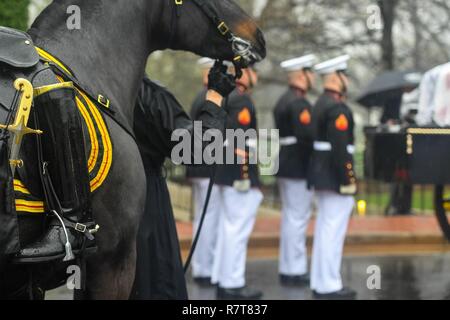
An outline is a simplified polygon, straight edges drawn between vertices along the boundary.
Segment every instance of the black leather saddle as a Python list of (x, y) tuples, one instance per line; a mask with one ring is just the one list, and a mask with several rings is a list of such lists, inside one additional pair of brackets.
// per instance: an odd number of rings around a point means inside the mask
[(23, 32), (9, 28), (0, 26), (0, 62), (16, 68), (29, 68), (38, 64), (39, 60), (39, 56), (29, 35)]
[[(10, 28), (0, 27), (0, 123), (5, 125), (10, 114), (11, 108), (15, 105), (16, 90), (13, 85), (17, 75), (29, 77), (35, 69), (39, 62), (39, 57), (31, 39), (24, 33)], [(0, 200), (2, 204), (0, 208), (0, 255), (13, 253), (19, 250), (19, 246), (18, 223), (15, 211), (13, 190), (12, 183), (12, 177), (7, 168), (9, 167), (7, 143), (3, 140), (4, 136), (3, 130), (1, 130), (0, 137), (2, 137), (0, 144), (1, 163)]]
[(17, 74), (21, 74), (26, 78), (27, 74), (31, 74), (39, 62), (39, 56), (34, 46), (31, 38), (26, 33), (13, 29), (0, 26), (0, 110), (0, 122), (4, 123), (4, 119), (12, 104), (16, 91), (12, 85), (13, 81), (17, 78)]
[[(28, 34), (17, 30), (0, 26), (0, 124), (5, 124), (13, 106), (17, 91), (14, 87), (14, 81), (18, 78), (28, 79), (30, 82), (38, 73), (38, 77), (34, 80), (34, 85), (39, 86), (56, 82), (54, 74), (49, 70), (42, 70), (46, 68), (42, 63), (32, 40)], [(33, 194), (41, 194), (41, 187), (38, 179), (32, 173), (35, 168), (24, 167), (17, 170), (22, 180)], [(25, 139), (23, 144), (27, 146), (22, 150), (32, 150), (32, 154), (22, 155), (26, 158), (32, 158), (34, 163), (35, 154), (34, 139)], [(33, 120), (30, 118), (30, 125), (33, 126)]]

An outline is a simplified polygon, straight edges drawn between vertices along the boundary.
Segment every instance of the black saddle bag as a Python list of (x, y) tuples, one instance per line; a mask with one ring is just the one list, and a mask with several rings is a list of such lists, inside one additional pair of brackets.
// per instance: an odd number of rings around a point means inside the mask
[(19, 252), (20, 248), (19, 237), (19, 229), (16, 211), (15, 210), (15, 201), (14, 194), (13, 179), (9, 163), (8, 146), (7, 142), (3, 140), (0, 140), (0, 261), (2, 256)]

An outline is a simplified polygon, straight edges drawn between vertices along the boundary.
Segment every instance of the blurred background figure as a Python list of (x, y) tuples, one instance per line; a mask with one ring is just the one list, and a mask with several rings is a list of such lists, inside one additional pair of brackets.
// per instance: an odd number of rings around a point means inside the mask
[[(408, 174), (402, 170), (397, 170), (394, 178), (396, 182), (392, 183), (390, 187), (391, 188), (390, 199), (385, 211), (385, 215), (389, 216), (402, 215), (409, 215), (413, 214), (412, 207), (413, 193), (414, 189), (413, 185), (409, 180)], [(416, 80), (409, 85), (399, 90), (398, 96), (401, 98), (397, 121), (387, 118), (387, 125), (396, 124), (405, 127), (413, 125), (416, 125), (416, 117), (418, 112), (419, 102), (419, 90), (413, 86), (417, 86), (420, 80), (420, 75)], [(386, 110), (393, 106), (386, 104), (383, 109)], [(397, 106), (397, 101), (395, 101), (395, 106)], [(383, 112), (383, 116), (387, 114)], [(383, 124), (383, 118), (381, 123)]]
[(417, 88), (411, 88), (411, 90), (404, 92), (402, 100), (401, 111), (400, 109), (400, 114), (402, 121), (405, 125), (413, 125), (417, 124), (416, 118), (418, 113), (419, 107), (420, 90)]
[(389, 127), (391, 127), (405, 124), (406, 118), (410, 118), (417, 114), (418, 105), (418, 93), (417, 89), (421, 81), (422, 77), (421, 73), (414, 71), (385, 71), (376, 76), (366, 87), (362, 89), (361, 93), (356, 101), (363, 106), (369, 109), (376, 107), (382, 107), (382, 114), (380, 119), (380, 123), (385, 126), (385, 130), (397, 130)]
[(400, 124), (400, 111), (402, 103), (403, 93), (403, 89), (398, 89), (388, 94), (388, 96), (385, 100), (383, 106), (383, 113), (380, 122), (381, 124), (390, 125), (395, 125)]
[[(397, 180), (390, 185), (390, 198), (387, 206), (385, 210), (385, 215), (389, 216), (402, 215), (407, 215), (411, 214), (413, 185), (408, 181), (408, 177), (404, 170), (396, 170), (394, 179)], [(383, 113), (380, 121), (381, 125), (390, 126), (400, 126), (403, 122), (401, 118), (401, 109), (405, 90), (404, 88), (400, 88), (385, 94), (385, 99), (383, 105)]]
[(316, 72), (323, 76), (324, 93), (320, 97), (313, 109), (314, 150), (309, 173), (310, 177), (309, 182), (314, 189), (317, 197), (317, 219), (315, 229), (311, 273), (311, 288), (316, 299), (351, 299), (356, 297), (356, 291), (343, 286), (340, 272), (341, 266), (344, 242), (349, 220), (355, 203), (354, 196), (357, 191), (353, 157), (354, 151), (354, 123), (352, 111), (346, 104), (346, 98), (349, 82), (346, 73), (348, 60), (351, 58), (347, 55), (321, 63), (315, 67)]
[[(369, 108), (376, 106), (382, 107), (382, 115), (380, 121), (380, 126), (376, 129), (378, 132), (397, 133), (403, 128), (415, 124), (415, 118), (418, 108), (418, 92), (417, 88), (420, 83), (422, 76), (420, 73), (413, 71), (389, 71), (382, 73), (372, 80), (357, 100), (361, 104)], [(393, 170), (390, 180), (390, 197), (387, 205), (385, 209), (385, 215), (389, 216), (400, 215), (407, 215), (412, 214), (412, 203), (413, 187), (406, 172), (403, 167), (396, 166)], [(386, 154), (394, 154), (395, 150), (391, 150), (387, 146), (379, 156), (386, 157)]]
[(307, 172), (312, 150), (312, 107), (306, 96), (313, 87), (315, 79), (312, 69), (317, 59), (313, 54), (285, 61), (280, 66), (287, 72), (288, 82), (288, 89), (278, 102), (274, 110), (275, 122), (280, 134), (280, 146), (279, 165), (280, 169), (277, 176), (282, 205), (282, 215), (280, 241), (280, 251), (279, 266), (280, 282), (284, 285), (308, 285), (310, 280), (307, 263), (306, 232), (311, 215), (313, 194), (307, 185)]
[[(218, 285), (217, 294), (217, 299), (258, 299), (262, 297), (262, 292), (246, 286), (245, 276), (248, 241), (254, 225), (258, 208), (262, 201), (263, 196), (260, 190), (260, 184), (257, 165), (249, 163), (250, 158), (255, 157), (257, 141), (246, 138), (246, 144), (243, 148), (239, 146), (236, 138), (230, 137), (236, 141), (227, 140), (225, 148), (225, 155), (233, 155), (234, 163), (222, 165), (217, 168), (216, 184), (220, 187), (222, 199), (222, 210), (219, 221), (218, 239), (214, 264), (212, 282)], [(228, 115), (226, 129), (241, 130), (257, 129), (256, 110), (250, 95), (258, 80), (256, 71), (252, 68), (244, 69), (241, 78), (237, 80), (237, 88), (229, 97), (225, 105)]]
[[(217, 186), (214, 184), (198, 243), (192, 259), (192, 273), (194, 281), (201, 286), (211, 286), (211, 277), (217, 237), (217, 230), (218, 222), (221, 206), (220, 194)], [(199, 164), (187, 167), (186, 175), (192, 186), (193, 209), (194, 213), (193, 230), (193, 234), (197, 233), (202, 213), (206, 199), (209, 181), (213, 172), (211, 166)], [(190, 115), (192, 119), (197, 120), (207, 92), (209, 70), (214, 66), (214, 60), (207, 58), (200, 58), (197, 63), (201, 70), (203, 88), (198, 94), (192, 105)]]
[[(413, 214), (412, 210), (413, 186), (404, 170), (397, 170), (394, 178), (397, 182), (392, 183), (391, 186), (390, 200), (385, 210), (385, 215), (389, 216), (402, 215), (409, 215)], [(416, 121), (415, 117), (417, 116), (419, 99), (419, 89), (412, 87), (405, 87), (400, 91), (399, 95), (401, 98), (397, 124), (404, 126), (416, 125)], [(385, 109), (390, 108), (386, 104)]]
[(450, 63), (446, 63), (438, 66), (428, 71), (424, 76), (420, 86), (420, 90), (419, 111), (417, 119), (418, 120), (418, 124), (422, 126), (431, 125), (442, 127), (450, 126), (450, 106), (449, 102), (450, 98), (450, 88), (449, 84), (450, 74)]

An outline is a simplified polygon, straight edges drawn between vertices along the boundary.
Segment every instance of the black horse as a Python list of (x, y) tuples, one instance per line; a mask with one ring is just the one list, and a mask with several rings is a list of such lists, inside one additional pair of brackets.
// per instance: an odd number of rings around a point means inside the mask
[[(119, 117), (132, 127), (135, 101), (148, 57), (153, 51), (166, 49), (183, 50), (217, 59), (230, 60), (235, 57), (230, 41), (219, 32), (216, 24), (194, 0), (177, 1), (173, 0), (54, 0), (36, 20), (29, 31), (36, 45), (55, 55), (73, 70), (78, 80), (94, 92), (105, 93), (117, 111)], [(93, 194), (92, 202), (95, 219), (101, 228), (97, 235), (98, 253), (88, 259), (85, 297), (89, 299), (128, 299), (134, 279), (136, 252), (136, 236), (141, 215), (144, 207), (146, 183), (143, 166), (136, 143), (116, 122), (106, 117), (114, 147), (112, 168), (104, 185)], [(220, 18), (228, 25), (235, 35), (251, 43), (254, 60), (263, 59), (266, 53), (263, 35), (251, 18), (231, 0), (210, 0)], [(70, 5), (79, 6), (81, 14), (81, 30), (67, 30), (67, 19), (71, 16), (66, 12)], [(7, 266), (5, 279), (10, 279), (18, 289), (29, 280), (20, 268)], [(25, 225), (22, 220), (21, 232), (26, 240), (24, 244), (37, 238), (41, 232), (40, 226), (29, 223)], [(59, 273), (50, 269), (46, 272), (49, 279), (57, 280), (43, 290), (59, 284), (67, 277), (64, 267)]]

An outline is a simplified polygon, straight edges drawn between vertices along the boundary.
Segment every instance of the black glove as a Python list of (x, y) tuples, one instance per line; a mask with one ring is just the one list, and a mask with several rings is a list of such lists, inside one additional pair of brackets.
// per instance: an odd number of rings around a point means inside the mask
[(209, 73), (208, 80), (208, 89), (213, 90), (220, 94), (223, 97), (227, 97), (236, 87), (235, 79), (232, 75), (227, 73), (227, 68), (221, 61), (217, 61), (212, 68)]

